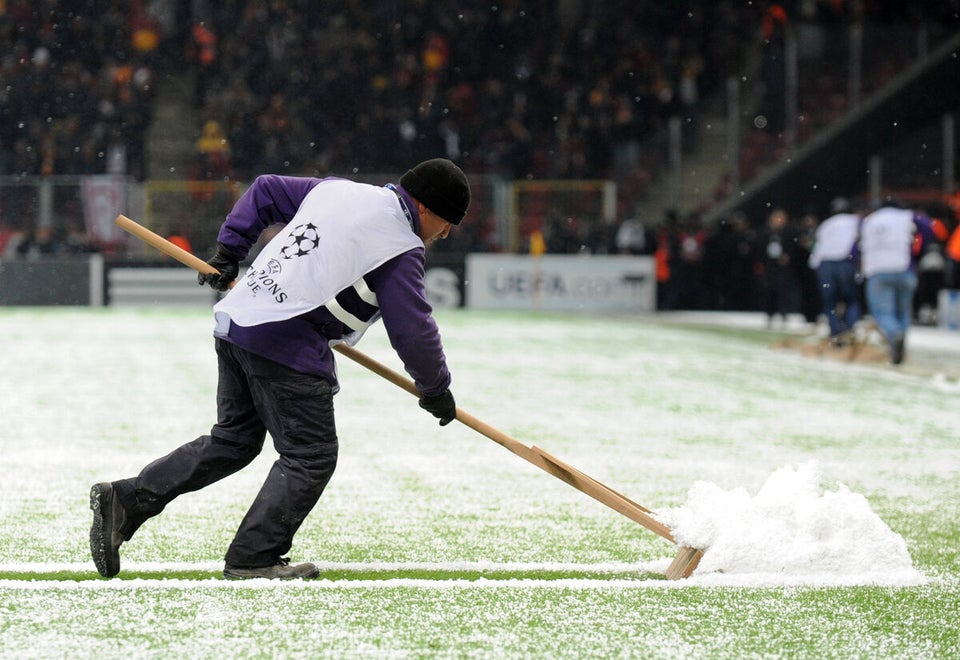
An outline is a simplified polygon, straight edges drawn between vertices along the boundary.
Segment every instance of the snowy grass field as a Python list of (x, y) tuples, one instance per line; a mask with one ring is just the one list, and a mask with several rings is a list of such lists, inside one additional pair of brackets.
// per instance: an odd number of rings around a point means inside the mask
[[(697, 483), (723, 505), (711, 538), (746, 520), (748, 547), (719, 541), (692, 577), (674, 582), (661, 577), (677, 548), (457, 422), (441, 429), (408, 393), (339, 356), (342, 391), (336, 398), (341, 454), (338, 472), (296, 539), (290, 558), (320, 564), (321, 579), (301, 583), (229, 582), (220, 579), (223, 552), (275, 455), (269, 443), (251, 467), (203, 491), (183, 496), (121, 548), (122, 573), (109, 581), (98, 576), (89, 557), (89, 488), (94, 482), (132, 476), (146, 463), (207, 431), (214, 420), (215, 364), (209, 311), (185, 309), (0, 309), (0, 630), (3, 658), (188, 658), (316, 657), (960, 658), (960, 432), (958, 353), (910, 353), (903, 368), (810, 358), (770, 347), (772, 334), (760, 329), (680, 325), (657, 319), (609, 319), (445, 311), (438, 313), (460, 408), (528, 445), (535, 444), (667, 518), (682, 519)], [(819, 493), (781, 491), (774, 507), (758, 495), (773, 473), (817, 474)], [(908, 566), (888, 570), (888, 550), (858, 526), (872, 514), (906, 550)], [(396, 369), (401, 368), (380, 327), (373, 328), (357, 348)], [(750, 519), (734, 517), (730, 503), (755, 497)], [(796, 554), (800, 527), (807, 554)]]

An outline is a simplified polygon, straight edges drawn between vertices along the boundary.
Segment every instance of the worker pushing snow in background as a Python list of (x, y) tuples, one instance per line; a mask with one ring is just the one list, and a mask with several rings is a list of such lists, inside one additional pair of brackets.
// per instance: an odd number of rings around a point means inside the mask
[(922, 253), (923, 247), (934, 240), (930, 217), (906, 207), (898, 200), (890, 199), (863, 219), (860, 236), (862, 259), (861, 271), (865, 279), (865, 293), (870, 312), (889, 344), (891, 362), (898, 365), (904, 361), (906, 336), (911, 323), (913, 298), (918, 284), (916, 269), (917, 255)]

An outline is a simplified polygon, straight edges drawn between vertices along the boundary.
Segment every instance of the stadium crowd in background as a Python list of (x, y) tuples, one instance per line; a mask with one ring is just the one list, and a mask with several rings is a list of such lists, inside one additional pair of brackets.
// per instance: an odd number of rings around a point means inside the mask
[[(491, 3), (414, 0), (372, 3), (344, 0), (319, 5), (305, 0), (185, 0), (62, 2), (8, 0), (0, 5), (0, 175), (116, 173), (149, 180), (147, 131), (153, 118), (157, 80), (185, 73), (193, 83), (190, 99), (197, 115), (195, 157), (189, 168), (191, 178), (248, 181), (262, 172), (313, 175), (397, 172), (407, 163), (441, 155), (460, 163), (469, 174), (494, 174), (510, 179), (559, 178), (649, 181), (661, 151), (644, 147), (672, 115), (683, 117), (683, 148), (696, 150), (699, 114), (750, 53), (774, 60), (790, 22), (801, 19), (827, 25), (860, 20), (940, 21), (941, 4), (812, 0), (805, 2), (694, 2), (549, 0)], [(751, 309), (816, 311), (816, 295), (774, 287), (774, 263), (765, 263), (768, 218), (731, 217), (705, 228), (695, 216), (644, 219), (658, 264), (663, 308)], [(617, 252), (616, 229), (588, 218), (550, 218), (541, 237), (549, 252)], [(67, 254), (68, 236), (36, 237), (32, 227), (19, 227), (15, 237), (0, 217), (0, 255), (24, 256), (55, 248)], [(804, 260), (815, 219), (788, 219), (792, 268), (781, 273), (789, 285), (812, 281)], [(780, 80), (761, 67), (770, 105)], [(482, 240), (451, 242), (448, 248), (485, 249)], [(775, 121), (761, 134), (768, 149)], [(942, 214), (950, 231), (955, 219)]]
[[(79, 174), (120, 170), (144, 178), (144, 130), (150, 124), (155, 77), (170, 72), (193, 74), (193, 101), (205, 122), (216, 122), (231, 146), (230, 164), (219, 163), (212, 173), (248, 180), (257, 173), (394, 172), (411, 158), (440, 154), (457, 157), (470, 171), (511, 176), (594, 178), (644, 165), (641, 143), (673, 114), (685, 117), (685, 147), (695, 149), (699, 104), (738, 70), (743, 56), (779, 24), (770, 18), (787, 16), (778, 3), (692, 2), (607, 2), (529, 0), (495, 5), (473, 2), (336, 2), (319, 5), (301, 0), (204, 2), (99, 0), (91, 3), (44, 3), (10, 0), (0, 8), (0, 34), (3, 131), (0, 135), (0, 172), (16, 174)], [(828, 21), (848, 17), (852, 10), (838, 2), (803, 3), (803, 13)]]
[[(860, 2), (605, 2), (535, 0), (499, 3), (428, 1), (365, 3), (346, 1), (318, 4), (302, 0), (146, 1), (46, 2), (10, 0), (0, 5), (0, 174), (77, 174), (116, 172), (147, 178), (145, 134), (152, 118), (156, 77), (172, 72), (193, 74), (193, 102), (202, 118), (195, 131), (208, 124), (222, 130), (231, 155), (215, 160), (208, 173), (247, 181), (259, 173), (395, 172), (408, 161), (440, 154), (456, 159), (474, 174), (493, 173), (516, 178), (602, 178), (657, 166), (641, 146), (671, 115), (683, 117), (685, 149), (696, 149), (700, 107), (757, 48), (775, 61), (779, 40), (792, 19), (831, 23), (861, 18), (920, 21), (936, 10), (926, 2), (896, 9), (892, 3)], [(762, 69), (767, 98), (781, 85), (770, 71)], [(765, 112), (772, 131), (778, 112)]]
[(146, 177), (146, 131), (152, 119), (154, 70), (150, 59), (160, 37), (139, 3), (116, 0), (87, 3), (56, 3), (9, 0), (0, 9), (0, 174), (35, 175), (111, 173), (129, 175), (141, 180)]
[(194, 101), (207, 119), (223, 125), (232, 150), (232, 174), (243, 179), (260, 171), (393, 172), (409, 161), (440, 154), (458, 160), (471, 172), (500, 174), (510, 178), (537, 177), (603, 178), (615, 169), (637, 167), (641, 141), (669, 116), (697, 103), (706, 86), (720, 84), (737, 66), (757, 21), (749, 5), (700, 3), (703, 11), (687, 16), (686, 3), (638, 2), (599, 3), (534, 1), (498, 4), (433, 2), (377, 3), (344, 2), (312, 12), (299, 2), (211, 3), (203, 22), (218, 38), (217, 58), (207, 65), (193, 64), (204, 73)]

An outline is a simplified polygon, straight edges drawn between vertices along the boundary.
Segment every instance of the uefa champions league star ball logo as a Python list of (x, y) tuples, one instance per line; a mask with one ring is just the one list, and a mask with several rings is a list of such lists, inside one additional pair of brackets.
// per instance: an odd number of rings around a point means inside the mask
[(316, 226), (309, 222), (297, 226), (292, 230), (280, 252), (281, 256), (285, 259), (290, 259), (307, 255), (320, 244), (319, 234)]

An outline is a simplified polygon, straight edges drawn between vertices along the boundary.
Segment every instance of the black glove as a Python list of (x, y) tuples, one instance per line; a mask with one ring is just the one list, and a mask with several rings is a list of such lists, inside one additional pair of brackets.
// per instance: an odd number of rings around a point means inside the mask
[(221, 291), (226, 291), (229, 287), (230, 283), (236, 279), (239, 273), (239, 261), (228, 248), (218, 243), (218, 247), (215, 254), (207, 263), (220, 272), (216, 274), (206, 274), (202, 273), (198, 274), (198, 285), (208, 284), (214, 289)]
[(420, 407), (429, 412), (440, 420), (439, 423), (442, 427), (448, 424), (456, 418), (456, 406), (454, 398), (449, 389), (438, 395), (432, 396), (422, 396), (419, 400)]

